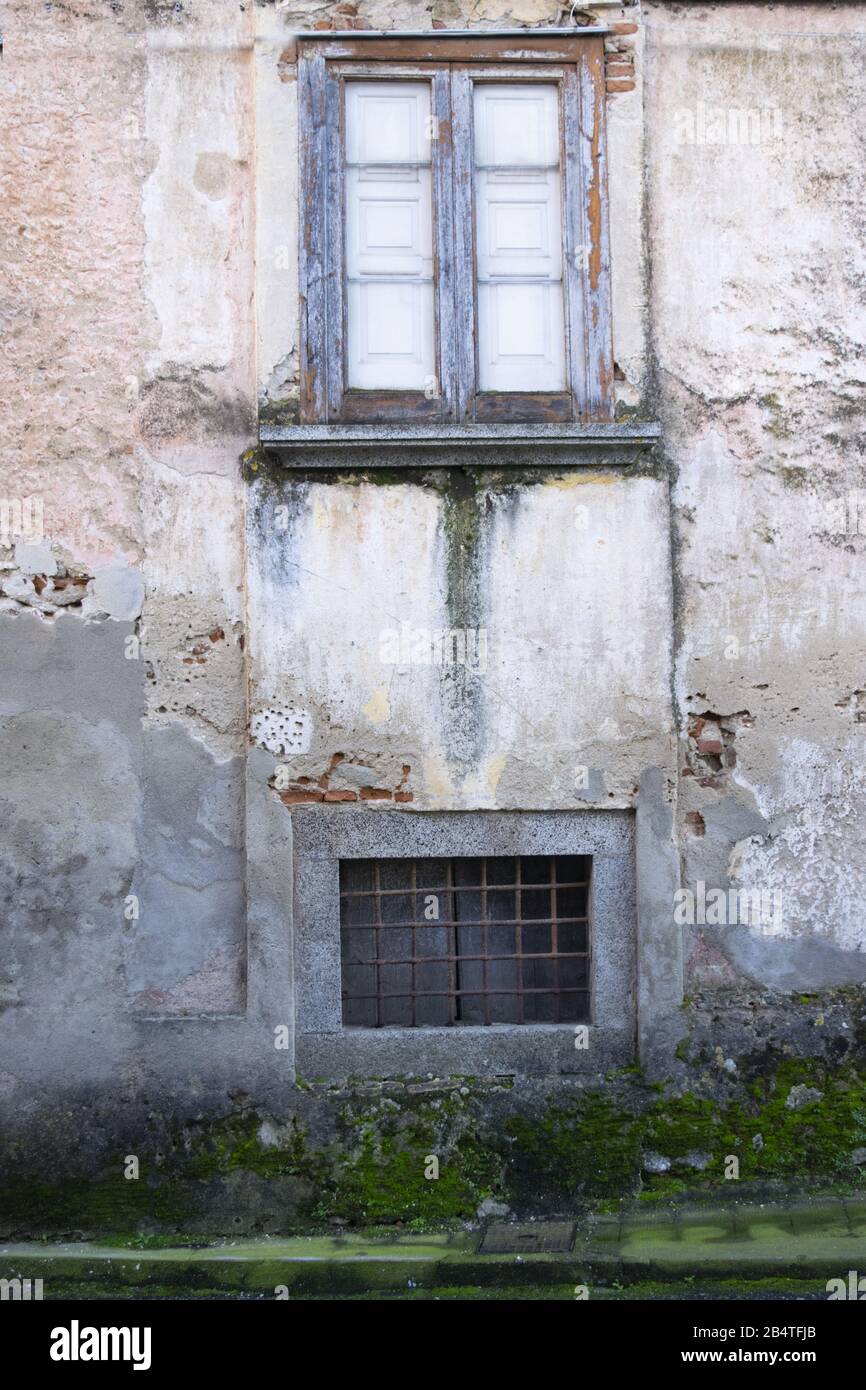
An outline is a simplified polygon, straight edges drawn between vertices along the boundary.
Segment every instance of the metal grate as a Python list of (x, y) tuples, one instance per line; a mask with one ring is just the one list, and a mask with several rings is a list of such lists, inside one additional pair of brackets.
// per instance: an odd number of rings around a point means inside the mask
[(498, 858), (342, 860), (340, 866), (343, 1025), (369, 1028), (589, 1022), (590, 941), (589, 902), (591, 856), (535, 856)]
[(479, 1254), (567, 1252), (571, 1250), (574, 1243), (576, 1222), (544, 1222), (538, 1221), (531, 1225), (500, 1222), (491, 1224), (486, 1231), (479, 1247)]

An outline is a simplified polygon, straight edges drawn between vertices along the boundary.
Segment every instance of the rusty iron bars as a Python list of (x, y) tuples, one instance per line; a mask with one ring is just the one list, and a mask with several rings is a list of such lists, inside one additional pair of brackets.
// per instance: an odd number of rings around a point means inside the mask
[(590, 856), (527, 856), (340, 861), (340, 890), (343, 1022), (348, 1027), (418, 1027), (589, 1022), (590, 1007)]

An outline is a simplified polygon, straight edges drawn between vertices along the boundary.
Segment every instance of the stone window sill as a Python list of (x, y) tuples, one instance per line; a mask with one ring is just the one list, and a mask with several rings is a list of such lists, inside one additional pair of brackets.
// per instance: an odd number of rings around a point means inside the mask
[(658, 422), (642, 422), (571, 424), (346, 425), (328, 424), (260, 427), (260, 443), (267, 453), (291, 469), (344, 469), (348, 467), (430, 468), (435, 467), (558, 467), (566, 466), (629, 467), (647, 458), (661, 435)]

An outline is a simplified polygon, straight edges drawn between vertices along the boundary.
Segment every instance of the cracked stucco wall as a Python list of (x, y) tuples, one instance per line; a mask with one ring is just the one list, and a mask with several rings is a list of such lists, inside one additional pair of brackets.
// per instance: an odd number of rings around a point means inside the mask
[[(251, 438), (253, 344), (250, 333), (252, 197), (249, 176), (253, 138), (248, 19), (238, 7), (89, 4), (32, 6), (22, 1), (5, 9), (2, 80), (7, 121), (2, 218), (8, 275), (3, 300), (3, 514), (0, 518), (0, 614), (10, 669), (27, 677), (22, 690), (9, 681), (4, 707), (17, 773), (4, 789), (11, 844), (4, 898), (3, 977), (16, 1000), (7, 1028), (43, 1016), (53, 989), (53, 1028), (99, 1037), (105, 1071), (123, 1067), (130, 1009), (170, 1016), (243, 1010), (245, 978), (242, 752), (245, 746), (243, 496), (236, 460)], [(22, 890), (32, 873), (44, 889), (45, 905)], [(83, 682), (93, 698), (70, 707), (68, 694)], [(44, 838), (44, 875), (35, 874)]]
[[(359, 785), (354, 766), (366, 768), (358, 797), (370, 786), (385, 800), (411, 800), (413, 809), (632, 807), (644, 768), (671, 765), (674, 741), (670, 710), (670, 616), (666, 488), (655, 478), (624, 480), (608, 473), (583, 472), (523, 486), (483, 483), (456, 504), (469, 524), (453, 516), (455, 484), (281, 483), (254, 485), (249, 525), (252, 723), (285, 771), (296, 800), (318, 801)], [(435, 646), (441, 633), (465, 634), (465, 653)], [(278, 705), (294, 716), (291, 728), (273, 724)], [(569, 564), (548, 540), (554, 534), (568, 546)], [(330, 771), (328, 789), (318, 783)]]
[[(695, 984), (737, 979), (741, 972), (761, 983), (796, 988), (866, 978), (863, 727), (857, 717), (863, 683), (865, 528), (857, 517), (856, 496), (863, 486), (864, 340), (863, 60), (866, 49), (866, 15), (858, 5), (698, 6), (682, 8), (645, 4), (649, 238), (653, 266), (651, 316), (658, 393), (673, 480), (678, 634), (676, 696), (681, 739), (679, 813), (684, 880), (775, 893), (780, 910), (756, 930), (744, 925), (694, 933), (691, 974)], [(752, 113), (748, 138), (731, 139), (731, 113)]]

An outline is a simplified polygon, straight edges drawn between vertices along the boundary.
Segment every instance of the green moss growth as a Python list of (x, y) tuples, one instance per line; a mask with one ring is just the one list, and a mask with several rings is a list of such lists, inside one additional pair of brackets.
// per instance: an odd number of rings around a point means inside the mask
[(259, 1135), (260, 1124), (257, 1116), (243, 1113), (209, 1126), (193, 1145), (193, 1151), (183, 1165), (185, 1177), (202, 1180), (238, 1171), (246, 1171), (261, 1177), (293, 1176), (314, 1179), (319, 1176), (319, 1163), (316, 1155), (308, 1150), (305, 1130), (296, 1122), (292, 1122), (276, 1144), (263, 1144)]
[(321, 1220), (341, 1219), (351, 1225), (374, 1223), (405, 1223), (412, 1228), (428, 1230), (442, 1224), (474, 1217), (479, 1203), (496, 1182), (496, 1166), (476, 1143), (468, 1141), (459, 1150), (439, 1161), (438, 1178), (427, 1178), (424, 1172), (433, 1170), (427, 1159), (433, 1148), (432, 1142), (409, 1142), (390, 1137), (377, 1141), (368, 1136), (359, 1154), (339, 1167), (333, 1181), (327, 1183), (314, 1213)]
[(435, 1094), (404, 1092), (398, 1102), (388, 1095), (366, 1105), (348, 1104), (340, 1118), (340, 1144), (332, 1154), (332, 1167), (322, 1183), (315, 1212), (320, 1221), (342, 1220), (353, 1225), (404, 1223), (418, 1229), (429, 1229), (474, 1217), (480, 1203), (500, 1187), (502, 1161), (480, 1138), (470, 1088), (456, 1078), (453, 1088)]
[(174, 1231), (187, 1214), (181, 1194), (175, 1187), (138, 1180), (126, 1180), (119, 1171), (89, 1180), (66, 1180), (56, 1184), (29, 1181), (20, 1185), (0, 1189), (0, 1218), (13, 1234), (28, 1235), (45, 1231), (56, 1233), (94, 1232), (134, 1232), (143, 1224), (158, 1225)]
[[(781, 1065), (773, 1076), (757, 1080), (742, 1098), (723, 1103), (689, 1094), (653, 1098), (653, 1088), (646, 1087), (618, 1103), (600, 1093), (586, 1095), (567, 1107), (553, 1107), (539, 1120), (515, 1117), (508, 1128), (514, 1146), (509, 1162), (509, 1197), (532, 1206), (540, 1194), (565, 1208), (579, 1201), (639, 1193), (664, 1197), (685, 1191), (731, 1187), (725, 1175), (727, 1157), (737, 1157), (740, 1181), (784, 1181), (793, 1188), (855, 1176), (850, 1152), (866, 1145), (866, 1072), (856, 1066), (840, 1072), (816, 1062), (790, 1061)], [(791, 1089), (800, 1084), (822, 1092), (821, 1098), (795, 1110), (785, 1105)], [(671, 1163), (668, 1171), (656, 1174), (641, 1170), (648, 1152), (659, 1153)]]
[[(631, 1067), (610, 1074), (597, 1089), (577, 1091), (566, 1102), (521, 1104), (521, 1087), (454, 1077), (435, 1090), (349, 1082), (339, 1094), (307, 1082), (296, 1093), (305, 1114), (330, 1118), (315, 1143), (299, 1119), (265, 1127), (256, 1111), (241, 1109), (226, 1117), (181, 1125), (153, 1159), (143, 1162), (140, 1180), (125, 1180), (121, 1164), (89, 1181), (25, 1182), (0, 1192), (0, 1218), (10, 1235), (90, 1233), (133, 1242), (186, 1231), (237, 1234), (235, 1201), (243, 1201), (246, 1229), (256, 1230), (257, 1201), (267, 1206), (268, 1229), (294, 1233), (344, 1225), (358, 1227), (401, 1225), (427, 1231), (472, 1219), (486, 1197), (506, 1202), (514, 1212), (572, 1212), (586, 1202), (614, 1202), (633, 1193), (654, 1202), (682, 1193), (743, 1192), (749, 1184), (799, 1190), (831, 1185), (853, 1188), (859, 1176), (850, 1154), (866, 1145), (866, 1062), (838, 1066), (813, 1060), (787, 1060), (729, 1085), (701, 1076), (693, 1092), (666, 1094)], [(817, 1092), (796, 1109), (785, 1103), (796, 1085)], [(644, 1166), (651, 1151), (667, 1159), (667, 1171), (651, 1173)], [(726, 1159), (738, 1158), (739, 1183), (726, 1178)], [(138, 1152), (154, 1151), (143, 1138)]]
[(540, 1121), (516, 1115), (510, 1122), (507, 1131), (514, 1144), (509, 1162), (509, 1191), (520, 1205), (536, 1205), (540, 1196), (556, 1193), (555, 1200), (564, 1207), (583, 1198), (624, 1195), (637, 1190), (640, 1168), (640, 1125), (636, 1117), (619, 1108), (603, 1095), (590, 1094), (568, 1107), (551, 1107)]
[[(786, 1180), (793, 1185), (808, 1185), (810, 1181), (853, 1176), (851, 1151), (866, 1144), (866, 1074), (855, 1066), (841, 1073), (816, 1062), (791, 1061), (782, 1064), (773, 1076), (755, 1081), (746, 1097), (721, 1106), (688, 1095), (659, 1103), (646, 1114), (642, 1127), (642, 1143), (671, 1159), (670, 1173), (646, 1176), (647, 1187), (659, 1190), (681, 1190), (674, 1185), (687, 1178), (689, 1187), (729, 1185), (725, 1177), (725, 1160), (729, 1155), (738, 1158), (740, 1181)], [(792, 1088), (801, 1084), (822, 1092), (821, 1098), (797, 1110), (785, 1104)], [(683, 1161), (696, 1151), (710, 1156), (710, 1164), (701, 1172)]]

